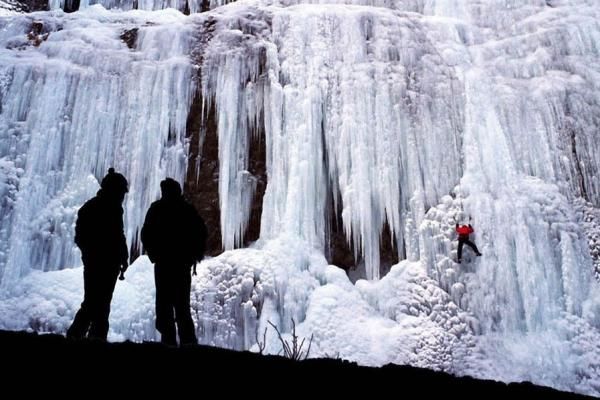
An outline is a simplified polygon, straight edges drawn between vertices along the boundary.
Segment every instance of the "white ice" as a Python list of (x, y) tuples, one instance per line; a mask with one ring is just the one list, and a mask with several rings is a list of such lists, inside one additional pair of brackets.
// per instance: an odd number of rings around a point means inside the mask
[[(124, 174), (129, 182), (130, 189), (124, 204), (127, 243), (132, 244), (147, 207), (159, 196), (159, 181), (167, 175), (183, 182), (187, 166), (186, 120), (195, 88), (191, 63), (185, 56), (188, 52), (190, 27), (181, 23), (183, 15), (172, 10), (153, 15), (138, 12), (126, 17), (93, 6), (77, 16), (60, 12), (39, 15), (50, 35), (36, 48), (27, 37), (34, 17), (28, 15), (1, 20), (0, 41), (0, 94), (2, 101), (0, 120), (0, 169), (2, 198), (0, 218), (3, 222), (0, 231), (0, 283), (5, 288), (31, 269), (51, 270), (74, 266), (79, 263), (79, 253), (73, 243), (73, 231), (77, 209), (99, 189), (99, 183), (110, 166)], [(139, 27), (136, 49), (129, 49), (119, 36), (126, 30)], [(161, 40), (168, 35), (168, 44)]]
[[(192, 294), (193, 313), (202, 343), (257, 351), (256, 340), (267, 327), (267, 352), (276, 353), (281, 349), (268, 320), (278, 325), (289, 339), (292, 317), (302, 338), (314, 334), (311, 355), (347, 358), (368, 365), (403, 363), (502, 380), (523, 380), (593, 395), (600, 395), (600, 293), (594, 273), (600, 255), (596, 217), (600, 203), (598, 122), (600, 118), (600, 4), (591, 0), (395, 1), (242, 1), (188, 17), (173, 10), (110, 12), (97, 5), (67, 16), (60, 11), (36, 14), (52, 32), (37, 48), (25, 38), (34, 16), (2, 18), (0, 34), (0, 192), (0, 260), (2, 280), (0, 328), (64, 332), (81, 298), (80, 269), (38, 273), (78, 265), (78, 255), (71, 242), (75, 210), (94, 192), (105, 169), (114, 163), (131, 180), (126, 223), (130, 245), (148, 203), (156, 198), (159, 180), (168, 174), (182, 180), (187, 169), (185, 127), (191, 100), (199, 83), (206, 113), (214, 105), (219, 143), (219, 204), (225, 253), (202, 263)], [(110, 339), (154, 339), (151, 266), (141, 257), (115, 293)], [(260, 240), (249, 249), (241, 249), (256, 185), (248, 170), (251, 135), (264, 135), (268, 185), (264, 196)], [(342, 271), (324, 261), (331, 201), (340, 212), (345, 233), (369, 279), (351, 283)], [(470, 216), (476, 231), (472, 237), (484, 255), (478, 259), (465, 247), (465, 263), (456, 265), (455, 221), (467, 223)], [(388, 229), (401, 258), (385, 277), (380, 276), (380, 243), (383, 230)], [(138, 47), (130, 51), (118, 37), (124, 30), (139, 27)], [(202, 59), (200, 82), (193, 80), (197, 60)]]

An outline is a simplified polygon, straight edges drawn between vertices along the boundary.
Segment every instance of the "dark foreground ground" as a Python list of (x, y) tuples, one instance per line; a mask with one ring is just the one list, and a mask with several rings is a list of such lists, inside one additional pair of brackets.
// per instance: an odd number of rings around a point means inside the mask
[(138, 398), (142, 396), (153, 398), (216, 399), (238, 397), (250, 399), (268, 397), (296, 399), (310, 397), (310, 400), (347, 398), (384, 399), (423, 399), (433, 395), (445, 398), (512, 399), (567, 399), (590, 398), (524, 383), (507, 384), (464, 377), (460, 378), (443, 373), (405, 366), (390, 365), (379, 368), (362, 367), (346, 361), (325, 359), (296, 362), (277, 356), (262, 356), (248, 352), (238, 352), (203, 346), (182, 349), (168, 348), (156, 343), (102, 343), (86, 341), (69, 341), (58, 335), (42, 335), (20, 332), (0, 331), (0, 378), (4, 393), (18, 390), (18, 395), (9, 398), (30, 398), (30, 395), (42, 394), (42, 398), (70, 397), (75, 396), (83, 399), (108, 398)]

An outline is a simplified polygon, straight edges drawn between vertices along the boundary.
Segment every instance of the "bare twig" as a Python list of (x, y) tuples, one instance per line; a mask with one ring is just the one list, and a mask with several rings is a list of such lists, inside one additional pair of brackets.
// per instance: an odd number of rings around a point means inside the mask
[(266, 338), (267, 328), (265, 328), (263, 335), (263, 340), (264, 341), (260, 342), (258, 336), (258, 331), (256, 334), (256, 342), (259, 348), (259, 354), (261, 354), (262, 355), (264, 350), (266, 346)]
[(284, 340), (279, 330), (274, 324), (269, 321), (268, 322), (276, 331), (278, 338), (282, 344), (283, 349), (285, 357), (296, 361), (301, 360), (305, 360), (309, 355), (314, 335), (312, 334), (309, 342), (308, 349), (304, 352), (302, 351), (305, 341), (305, 337), (298, 345), (298, 337), (295, 330), (295, 322), (292, 318), (292, 337), (291, 348), (289, 341)]
[(309, 355), (312, 344), (313, 339), (314, 335), (315, 334), (311, 334), (311, 336), (308, 347), (306, 353), (306, 355), (304, 359), (306, 359), (308, 356)]

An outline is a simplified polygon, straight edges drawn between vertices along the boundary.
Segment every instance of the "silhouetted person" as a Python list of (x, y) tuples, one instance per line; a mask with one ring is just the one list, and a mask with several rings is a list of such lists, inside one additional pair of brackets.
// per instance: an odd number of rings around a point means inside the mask
[(96, 196), (88, 201), (79, 209), (76, 225), (75, 242), (81, 251), (84, 268), (84, 300), (71, 325), (67, 332), (67, 338), (81, 338), (88, 337), (102, 340), (106, 340), (109, 327), (110, 304), (119, 272), (124, 272), (128, 266), (128, 251), (123, 230), (123, 210), (121, 205), (128, 188), (128, 183), (124, 176), (110, 168), (108, 173), (101, 182), (101, 187)]
[(475, 231), (470, 224), (466, 225), (459, 225), (457, 222), (455, 229), (458, 234), (458, 243), (457, 262), (461, 264), (462, 258), (462, 249), (465, 244), (472, 248), (475, 252), (478, 257), (482, 255), (475, 244), (469, 240), (469, 235)]
[(194, 326), (190, 311), (191, 270), (203, 258), (207, 234), (205, 223), (193, 206), (184, 200), (180, 184), (171, 178), (167, 178), (161, 182), (162, 198), (152, 204), (147, 213), (141, 233), (142, 244), (150, 259), (155, 265), (156, 309), (156, 328), (161, 334), (161, 342), (170, 345), (176, 345), (176, 323), (181, 345), (197, 343)]

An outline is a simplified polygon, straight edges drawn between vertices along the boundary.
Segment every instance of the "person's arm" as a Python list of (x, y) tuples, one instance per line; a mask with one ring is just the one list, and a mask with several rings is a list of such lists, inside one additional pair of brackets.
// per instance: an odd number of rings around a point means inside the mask
[(126, 271), (129, 265), (129, 258), (128, 247), (126, 241), (126, 239), (123, 232), (123, 234), (121, 240), (121, 271), (124, 272)]
[(75, 231), (75, 235), (74, 240), (79, 249), (83, 252), (84, 250), (88, 248), (89, 243), (89, 238), (88, 229), (90, 223), (89, 219), (89, 215), (87, 203), (78, 210)]
[(123, 211), (121, 207), (121, 214), (118, 222), (119, 226), (120, 256), (121, 269), (121, 273), (124, 273), (127, 269), (129, 265), (128, 260), (128, 248), (124, 232), (123, 219)]
[(143, 226), (141, 230), (141, 239), (142, 245), (149, 258), (151, 262), (154, 262), (155, 236), (155, 223), (156, 219), (155, 214), (155, 208), (152, 204), (146, 215), (145, 220)]

